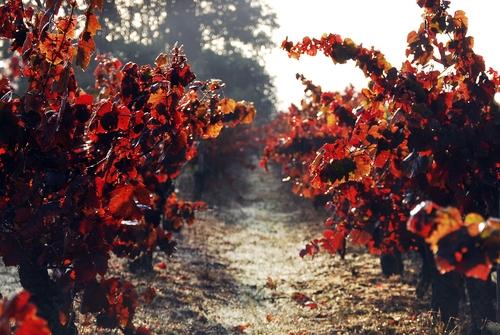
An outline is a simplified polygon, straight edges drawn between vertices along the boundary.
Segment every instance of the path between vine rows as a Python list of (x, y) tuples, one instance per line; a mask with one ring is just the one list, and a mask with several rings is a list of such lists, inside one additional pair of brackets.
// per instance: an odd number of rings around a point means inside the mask
[[(344, 260), (326, 255), (303, 259), (297, 255), (306, 242), (320, 234), (322, 218), (304, 201), (297, 201), (273, 174), (256, 170), (249, 175), (249, 186), (241, 200), (242, 205), (226, 209), (214, 209), (198, 216), (198, 223), (180, 233), (178, 251), (171, 259), (159, 254), (155, 256), (155, 263), (166, 263), (166, 269), (155, 268), (154, 273), (145, 275), (131, 275), (124, 264), (115, 260), (111, 264), (113, 272), (129, 278), (138, 286), (142, 303), (136, 317), (138, 324), (147, 326), (156, 334), (288, 334), (292, 335), (325, 334), (429, 334), (428, 302), (415, 300), (415, 272), (411, 265), (403, 278), (384, 278), (380, 273), (378, 259), (361, 251), (351, 250)], [(0, 292), (7, 296), (18, 289), (14, 272), (0, 266)], [(91, 320), (82, 320), (79, 326), (81, 334), (116, 334), (90, 328)], [(155, 298), (147, 297), (152, 287), (156, 293)]]

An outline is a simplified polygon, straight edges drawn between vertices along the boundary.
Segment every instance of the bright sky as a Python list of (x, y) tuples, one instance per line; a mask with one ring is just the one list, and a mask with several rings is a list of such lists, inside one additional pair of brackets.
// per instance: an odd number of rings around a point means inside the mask
[[(394, 66), (399, 67), (405, 58), (406, 39), (409, 32), (419, 28), (422, 11), (413, 0), (267, 0), (278, 15), (278, 21), (281, 27), (276, 32), (274, 37), (277, 47), (266, 58), (268, 70), (275, 79), (280, 110), (284, 110), (291, 102), (298, 103), (303, 96), (303, 87), (295, 78), (295, 73), (301, 73), (327, 90), (341, 90), (351, 83), (359, 88), (364, 86), (367, 82), (362, 73), (351, 64), (334, 65), (331, 60), (322, 55), (314, 57), (303, 56), (300, 60), (289, 59), (285, 51), (278, 49), (282, 41), (287, 35), (291, 41), (300, 41), (304, 36), (319, 37), (324, 33), (336, 33), (369, 47), (374, 46), (385, 54), (387, 58)], [(500, 0), (452, 0), (451, 13), (459, 9), (464, 10), (469, 18), (469, 34), (475, 38), (475, 51), (485, 58), (486, 66), (500, 70), (500, 48), (498, 44), (500, 32)]]

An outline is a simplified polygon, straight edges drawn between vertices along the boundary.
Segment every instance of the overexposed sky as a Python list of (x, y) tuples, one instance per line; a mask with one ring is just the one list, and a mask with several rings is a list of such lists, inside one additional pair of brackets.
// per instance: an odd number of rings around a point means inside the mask
[[(406, 41), (408, 32), (418, 29), (421, 22), (421, 10), (413, 0), (267, 0), (277, 14), (280, 27), (274, 34), (276, 47), (265, 59), (269, 73), (275, 77), (280, 110), (284, 110), (291, 102), (298, 103), (303, 96), (303, 87), (295, 78), (295, 73), (301, 73), (327, 90), (341, 90), (351, 83), (361, 89), (367, 82), (362, 73), (351, 64), (334, 65), (330, 59), (319, 53), (316, 57), (302, 56), (300, 60), (289, 59), (285, 51), (278, 48), (287, 35), (291, 41), (300, 41), (304, 36), (319, 37), (324, 33), (336, 33), (344, 37), (349, 37), (367, 47), (374, 46), (385, 54), (387, 58), (395, 67), (399, 67), (405, 58)], [(498, 44), (500, 40), (500, 0), (452, 0), (450, 14), (459, 9), (464, 10), (469, 18), (469, 35), (474, 36), (476, 52), (485, 58), (486, 66), (500, 70), (500, 48)]]

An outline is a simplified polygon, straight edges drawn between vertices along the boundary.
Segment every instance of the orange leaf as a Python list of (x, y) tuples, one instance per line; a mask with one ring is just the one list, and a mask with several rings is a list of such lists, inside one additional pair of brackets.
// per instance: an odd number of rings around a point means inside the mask
[(434, 219), (435, 229), (427, 239), (426, 237), (426, 242), (430, 244), (434, 252), (436, 252), (438, 247), (439, 240), (446, 235), (450, 233), (459, 229), (463, 224), (460, 211), (455, 208), (449, 207), (447, 208), (443, 208), (438, 210)]
[(98, 18), (95, 14), (91, 14), (87, 16), (86, 31), (90, 33), (93, 36), (95, 36), (97, 32), (97, 31), (101, 29), (101, 26), (98, 20)]
[(223, 114), (228, 114), (232, 113), (235, 109), (236, 105), (236, 102), (232, 99), (225, 98), (221, 100), (219, 104), (219, 107)]
[(151, 93), (149, 99), (148, 98), (148, 103), (149, 103), (154, 107), (161, 103), (165, 103), (166, 101), (167, 95), (167, 91), (165, 88), (161, 87), (159, 87), (155, 92)]
[(85, 28), (81, 34), (78, 42), (77, 63), (84, 70), (87, 68), (90, 62), (91, 56), (95, 49), (95, 43), (93, 39), (97, 32), (97, 30), (101, 29), (98, 19), (96, 15), (89, 11), (88, 10), (86, 17), (86, 21)]
[(256, 112), (256, 111), (253, 105), (246, 106), (245, 113), (241, 121), (242, 124), (248, 124), (252, 123), (255, 118)]
[(222, 121), (217, 123), (208, 125), (208, 126), (205, 133), (205, 138), (217, 138), (219, 135), (223, 127)]
[(95, 49), (95, 43), (92, 36), (88, 32), (84, 31), (82, 33), (78, 43), (78, 47), (76, 63), (84, 70), (87, 69), (91, 59), (91, 56)]
[(155, 60), (155, 64), (157, 67), (161, 67), (167, 65), (168, 63), (168, 55), (163, 53), (159, 54)]

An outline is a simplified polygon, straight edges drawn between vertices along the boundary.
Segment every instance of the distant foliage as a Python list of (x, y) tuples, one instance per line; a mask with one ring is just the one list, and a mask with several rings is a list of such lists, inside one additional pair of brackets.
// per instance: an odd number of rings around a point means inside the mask
[[(315, 198), (323, 196), (329, 190), (317, 184), (313, 186), (309, 168), (316, 156), (316, 152), (324, 145), (335, 140), (336, 118), (345, 118), (342, 122), (354, 123), (354, 119), (349, 116), (346, 107), (350, 110), (357, 105), (359, 99), (352, 87), (341, 93), (323, 93), (321, 87), (317, 86), (302, 76), (297, 75), (297, 79), (301, 80), (305, 88), (306, 97), (301, 102), (300, 106), (291, 105), (287, 112), (279, 114), (268, 126), (266, 145), (261, 162), (261, 166), (267, 169), (269, 161), (282, 165), (282, 173), (286, 176), (284, 180), (292, 184), (292, 191), (298, 195), (307, 198)], [(334, 101), (338, 105), (334, 108), (325, 108), (327, 100)]]
[[(285, 40), (282, 45), (290, 57), (297, 58), (304, 54), (314, 56), (320, 51), (340, 65), (352, 60), (371, 81), (368, 87), (361, 90), (354, 104), (345, 102), (352, 94), (317, 92), (303, 102), (302, 111), (292, 105), (290, 114), (279, 116), (270, 134), (264, 159), (272, 159), (283, 165), (286, 177), (295, 181), (295, 191), (304, 195), (329, 194), (331, 214), (323, 237), (310, 243), (301, 255), (314, 254), (322, 247), (332, 253), (343, 252), (347, 241), (367, 246), (374, 253), (389, 253), (417, 248), (421, 236), (430, 244), (442, 272), (456, 270), (477, 278), (487, 279), (492, 263), (498, 261), (499, 244), (497, 220), (479, 220), (480, 215), (474, 214), (474, 227), (469, 227), (467, 217), (463, 222), (460, 213), (477, 212), (486, 217), (498, 215), (500, 179), (500, 110), (494, 99), (500, 80), (498, 73), (492, 69), (486, 69), (483, 58), (473, 51), (474, 39), (467, 35), (468, 21), (463, 11), (448, 14), (449, 1), (417, 1), (424, 10), (423, 21), (418, 30), (408, 33), (407, 59), (399, 69), (391, 65), (380, 51), (363, 47), (350, 39), (330, 34), (317, 39), (306, 37), (298, 44)], [(448, 209), (428, 210), (426, 215), (417, 215), (407, 223), (412, 209), (421, 202), (429, 200), (441, 206), (454, 206), (453, 219), (443, 225), (441, 219)], [(306, 140), (319, 138), (328, 144), (303, 146)]]

